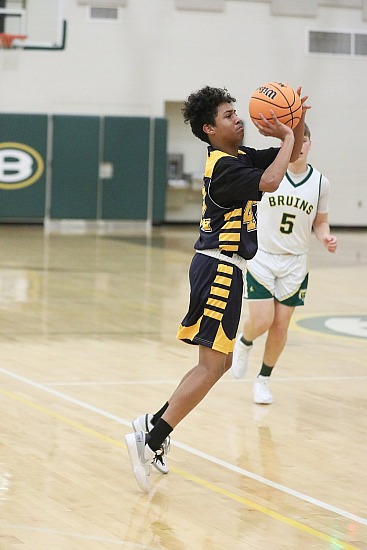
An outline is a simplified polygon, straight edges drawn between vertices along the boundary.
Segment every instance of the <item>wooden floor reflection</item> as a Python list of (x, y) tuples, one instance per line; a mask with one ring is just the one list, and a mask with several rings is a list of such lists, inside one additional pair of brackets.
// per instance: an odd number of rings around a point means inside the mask
[(192, 550), (367, 549), (367, 475), (365, 465), (365, 437), (367, 425), (367, 231), (338, 231), (339, 249), (336, 255), (327, 254), (314, 238), (310, 258), (311, 277), (305, 307), (297, 310), (290, 329), (288, 344), (273, 375), (274, 404), (266, 407), (251, 403), (252, 382), (259, 369), (264, 341), (260, 337), (252, 350), (248, 377), (238, 382), (227, 373), (199, 407), (175, 429), (169, 458), (170, 474), (163, 476), (153, 470), (151, 494), (141, 494), (131, 474), (123, 437), (131, 428), (131, 419), (145, 412), (154, 412), (164, 403), (184, 373), (196, 363), (197, 350), (174, 339), (188, 302), (188, 269), (197, 232), (196, 228), (156, 227), (151, 235), (45, 235), (41, 227), (0, 226), (0, 422), (0, 549), (49, 550), (139, 549)]

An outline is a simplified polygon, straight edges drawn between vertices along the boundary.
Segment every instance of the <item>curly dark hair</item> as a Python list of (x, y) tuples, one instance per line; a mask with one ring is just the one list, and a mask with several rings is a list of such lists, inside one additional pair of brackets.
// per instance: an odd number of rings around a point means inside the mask
[(182, 113), (183, 114), (185, 123), (190, 123), (193, 134), (201, 140), (209, 144), (208, 136), (203, 130), (203, 125), (208, 124), (215, 125), (215, 118), (217, 114), (219, 105), (223, 103), (235, 103), (236, 99), (229, 94), (226, 88), (217, 88), (206, 86), (201, 89), (190, 94), (187, 99), (183, 104)]

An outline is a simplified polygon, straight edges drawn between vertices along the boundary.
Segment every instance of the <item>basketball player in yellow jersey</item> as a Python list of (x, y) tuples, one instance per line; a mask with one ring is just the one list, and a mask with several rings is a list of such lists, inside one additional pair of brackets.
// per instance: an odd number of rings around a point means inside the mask
[(136, 482), (143, 491), (149, 491), (150, 468), (153, 463), (161, 472), (166, 473), (168, 469), (164, 454), (168, 450), (167, 440), (177, 424), (197, 406), (214, 385), (231, 366), (233, 348), (241, 312), (243, 285), (243, 276), (246, 260), (254, 256), (257, 249), (256, 226), (256, 207), (264, 191), (275, 191), (283, 178), (290, 160), (298, 158), (302, 147), (304, 118), (307, 106), (303, 110), (302, 120), (294, 131), (277, 120), (275, 115), (271, 124), (262, 116), (263, 125), (256, 124), (261, 135), (276, 137), (282, 140), (282, 147), (259, 150), (241, 145), (244, 135), (243, 125), (233, 105), (235, 99), (224, 89), (207, 86), (189, 96), (183, 107), (184, 121), (190, 123), (193, 134), (207, 144), (207, 156), (202, 193), (202, 213), (198, 238), (194, 246), (196, 251), (190, 266), (190, 298), (188, 312), (182, 321), (177, 334), (179, 339), (198, 348), (198, 363), (187, 372), (172, 395), (157, 413), (140, 415), (132, 421), (134, 432), (124, 436)]
[(295, 308), (303, 305), (307, 288), (308, 278), (307, 257), (312, 228), (317, 238), (329, 252), (334, 253), (337, 247), (337, 238), (331, 234), (328, 221), (329, 181), (312, 166), (306, 162), (311, 144), (309, 127), (305, 124), (302, 151), (297, 161), (290, 163), (284, 178), (275, 193), (265, 193), (258, 208), (258, 251), (255, 257), (247, 262), (245, 297), (248, 301), (248, 316), (244, 323), (243, 331), (236, 339), (231, 370), (232, 375), (236, 378), (243, 378), (246, 374), (249, 353), (256, 338), (266, 332), (267, 336), (261, 369), (255, 381), (253, 389), (253, 401), (258, 404), (270, 404), (274, 401), (269, 386), (271, 373), (285, 346), (289, 324)]

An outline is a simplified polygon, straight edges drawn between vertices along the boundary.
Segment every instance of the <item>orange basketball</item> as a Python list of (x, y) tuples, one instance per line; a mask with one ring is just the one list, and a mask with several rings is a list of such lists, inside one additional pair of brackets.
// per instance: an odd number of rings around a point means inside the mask
[(269, 110), (273, 110), (278, 120), (291, 128), (295, 128), (300, 120), (302, 113), (302, 106), (300, 96), (287, 84), (276, 82), (269, 82), (257, 88), (251, 96), (249, 103), (249, 113), (252, 121), (258, 121), (261, 125), (262, 119), (258, 116), (261, 112), (267, 120), (272, 121), (272, 116)]

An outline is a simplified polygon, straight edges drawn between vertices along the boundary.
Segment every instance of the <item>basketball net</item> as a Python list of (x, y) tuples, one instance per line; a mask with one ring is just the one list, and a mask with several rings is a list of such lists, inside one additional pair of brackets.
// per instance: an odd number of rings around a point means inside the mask
[(28, 37), (25, 35), (15, 34), (11, 34), (3, 32), (1, 33), (0, 34), (0, 48), (3, 49), (9, 49), (22, 47), (22, 42), (20, 42), (24, 40)]
[(18, 69), (19, 54), (23, 46), (23, 41), (28, 37), (25, 35), (15, 34), (11, 34), (2, 32), (0, 35), (0, 45), (1, 61), (0, 66), (3, 70), (8, 71), (13, 71)]

